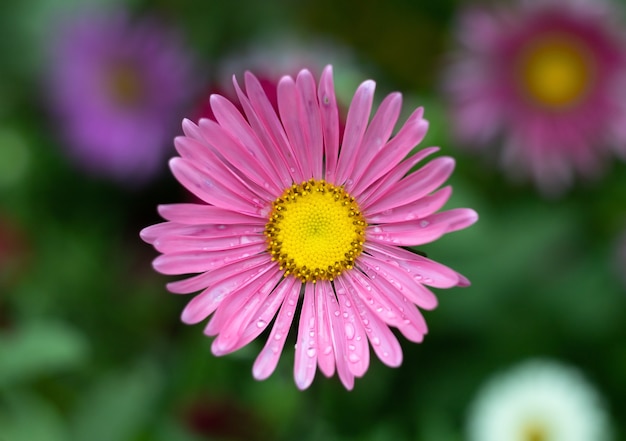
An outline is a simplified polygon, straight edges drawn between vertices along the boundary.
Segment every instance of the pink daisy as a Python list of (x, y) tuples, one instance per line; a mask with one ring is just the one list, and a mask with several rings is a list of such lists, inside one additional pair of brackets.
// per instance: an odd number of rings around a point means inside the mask
[(171, 170), (180, 183), (205, 203), (201, 204), (174, 204), (158, 206), (160, 214), (168, 221), (143, 229), (140, 236), (163, 254), (154, 260), (155, 270), (168, 275), (201, 273), (167, 285), (170, 292), (184, 294), (200, 291), (183, 310), (182, 321), (194, 325), (210, 317), (204, 333), (213, 337), (212, 352), (219, 357), (247, 345), (273, 323), (267, 342), (253, 365), (254, 378), (265, 379), (274, 371), (300, 303), (294, 370), (295, 381), (300, 390), (309, 387), (318, 368), (328, 377), (336, 372), (347, 389), (369, 368), (369, 345), (384, 364), (397, 367), (402, 361), (401, 347), (390, 327), (395, 327), (410, 341), (421, 342), (428, 329), (419, 308), (433, 309), (438, 300), (427, 287), (446, 288), (469, 285), (467, 279), (447, 267), (403, 248), (429, 243), (447, 233), (467, 227), (478, 219), (472, 209), (454, 209), (437, 213), (450, 196), (451, 187), (439, 188), (451, 174), (455, 161), (447, 156), (434, 159), (414, 173), (406, 174), (421, 161), (439, 149), (431, 147), (407, 157), (424, 136), (428, 126), (419, 107), (395, 135), (391, 137), (402, 104), (399, 92), (386, 96), (370, 122), (375, 83), (367, 80), (358, 87), (349, 109), (343, 141), (339, 135), (339, 120), (331, 66), (325, 67), (318, 86), (309, 70), (301, 70), (295, 80), (285, 75), (278, 84), (278, 114), (273, 109), (256, 76), (245, 73), (245, 91), (233, 80), (244, 115), (227, 99), (213, 94), (211, 104), (216, 120), (201, 119), (197, 125), (186, 119), (183, 123), (184, 136), (176, 137), (175, 145), (180, 156), (170, 160)]
[(558, 194), (570, 186), (575, 172), (587, 177), (598, 176), (606, 157), (612, 151), (626, 159), (626, 71), (624, 42), (613, 21), (616, 12), (602, 1), (570, 0), (545, 0), (537, 2), (519, 2), (517, 6), (490, 11), (479, 9), (466, 10), (461, 16), (457, 37), (461, 48), (448, 70), (445, 85), (450, 97), (456, 133), (460, 141), (474, 148), (484, 148), (490, 143), (501, 143), (501, 158), (504, 167), (513, 174), (528, 175), (545, 194)]

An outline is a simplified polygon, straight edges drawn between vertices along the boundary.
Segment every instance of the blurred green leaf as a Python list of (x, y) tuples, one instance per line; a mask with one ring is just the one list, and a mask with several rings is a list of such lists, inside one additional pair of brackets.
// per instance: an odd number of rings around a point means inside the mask
[(68, 441), (68, 435), (67, 429), (57, 410), (50, 404), (35, 395), (23, 392), (12, 392), (0, 395), (0, 441)]
[(125, 441), (134, 439), (155, 413), (156, 400), (162, 390), (164, 377), (155, 364), (149, 361), (142, 360), (127, 370), (123, 371), (110, 373), (97, 380), (91, 389), (87, 390), (78, 404), (73, 419), (73, 440), (78, 441)]
[(0, 388), (6, 387), (17, 382), (31, 380), (41, 376), (64, 370), (75, 368), (85, 361), (88, 351), (88, 345), (83, 335), (77, 330), (62, 322), (35, 321), (6, 331), (0, 335)]

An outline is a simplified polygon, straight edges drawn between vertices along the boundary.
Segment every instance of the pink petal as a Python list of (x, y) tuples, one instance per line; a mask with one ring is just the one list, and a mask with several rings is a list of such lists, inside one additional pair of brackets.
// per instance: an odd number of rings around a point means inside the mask
[(317, 281), (316, 288), (317, 290), (315, 298), (316, 302), (316, 312), (318, 320), (317, 345), (318, 351), (318, 364), (320, 369), (325, 376), (330, 377), (335, 373), (335, 355), (333, 349), (333, 345), (328, 308), (328, 303), (330, 298), (335, 296), (330, 282), (325, 280)]
[(295, 352), (294, 375), (295, 382), (300, 391), (309, 387), (313, 380), (316, 372), (317, 354), (318, 349), (316, 339), (317, 325), (315, 303), (315, 285), (308, 282), (305, 286), (304, 296), (299, 325), (298, 335)]
[(260, 305), (256, 312), (256, 319), (251, 320), (243, 332), (237, 347), (243, 347), (259, 336), (267, 327), (276, 315), (278, 310), (285, 298), (286, 293), (293, 285), (293, 280), (288, 284), (283, 280), (279, 280), (274, 288), (267, 297), (262, 305)]
[(368, 243), (364, 247), (367, 253), (375, 257), (386, 261), (391, 264), (396, 264), (408, 273), (418, 282), (427, 285), (439, 288), (449, 288), (455, 286), (462, 282), (461, 276), (453, 270), (439, 263), (422, 256), (418, 254), (399, 247), (394, 247), (382, 244)]
[(379, 199), (382, 194), (386, 194), (388, 190), (395, 185), (417, 164), (423, 159), (440, 149), (436, 147), (431, 147), (421, 150), (400, 163), (393, 169), (370, 186), (361, 194), (353, 190), (352, 195), (358, 198), (361, 208), (365, 207)]
[(382, 278), (377, 277), (376, 271), (363, 265), (360, 269), (368, 275), (355, 274), (352, 280), (355, 287), (359, 287), (366, 292), (365, 299), (366, 303), (374, 313), (384, 322), (388, 325), (398, 328), (410, 341), (421, 342), (426, 331), (426, 326), (424, 321), (416, 307), (412, 304), (392, 285)]
[(330, 182), (336, 182), (336, 178), (337, 164), (339, 152), (339, 113), (334, 90), (332, 66), (328, 65), (324, 69), (319, 82), (318, 96), (324, 142), (325, 173), (325, 179)]
[(285, 299), (277, 316), (273, 327), (266, 344), (257, 357), (253, 366), (253, 375), (255, 379), (260, 380), (268, 378), (276, 368), (292, 323), (300, 292), (301, 282), (293, 277), (290, 277), (283, 280), (277, 289), (285, 292)]
[(267, 238), (261, 233), (256, 234), (221, 237), (203, 237), (205, 238), (190, 236), (164, 236), (160, 237), (154, 241), (153, 246), (160, 252), (166, 254), (198, 250), (207, 251), (219, 251), (248, 246), (250, 245), (263, 243), (267, 244)]
[(448, 222), (433, 222), (432, 217), (426, 220), (402, 222), (390, 224), (372, 225), (368, 226), (366, 230), (366, 238), (375, 242), (399, 246), (417, 246), (432, 242), (450, 231)]
[(182, 321), (187, 324), (195, 324), (205, 319), (216, 310), (225, 297), (229, 296), (236, 292), (250, 280), (258, 277), (264, 272), (268, 270), (268, 265), (263, 265), (244, 270), (212, 284), (202, 292), (194, 297), (186, 306), (183, 310), (181, 317)]
[(429, 215), (437, 211), (443, 207), (448, 200), (452, 192), (452, 188), (447, 186), (430, 195), (421, 198), (405, 205), (375, 211), (374, 213), (370, 207), (365, 215), (367, 219), (368, 223), (392, 223), (419, 219)]
[[(354, 386), (354, 375), (351, 371), (347, 357), (345, 340), (344, 327), (340, 309), (337, 299), (332, 292), (327, 299), (328, 313), (327, 317), (330, 325), (330, 333), (333, 344), (333, 351), (335, 355), (335, 360), (339, 379), (347, 390), (351, 390)], [(336, 287), (339, 279), (335, 279), (335, 285)]]
[(302, 70), (298, 75), (296, 79), (296, 86), (300, 92), (304, 113), (303, 117), (306, 122), (307, 129), (306, 134), (307, 143), (305, 151), (311, 166), (312, 173), (312, 177), (320, 180), (323, 176), (323, 157), (324, 153), (322, 124), (319, 106), (317, 97), (316, 84), (313, 75), (307, 70)]
[(351, 277), (343, 277), (350, 273), (344, 273), (338, 280), (350, 294), (355, 304), (365, 331), (374, 351), (382, 362), (387, 365), (392, 367), (396, 367), (400, 365), (402, 361), (402, 351), (399, 342), (384, 321), (379, 318), (375, 311), (371, 309), (372, 305), (366, 306), (365, 300), (368, 296), (362, 287)]
[(252, 257), (240, 255), (236, 260), (224, 260), (223, 253), (215, 253), (224, 263), (200, 274), (184, 279), (168, 283), (166, 288), (171, 292), (177, 294), (186, 294), (195, 292), (206, 288), (220, 281), (242, 272), (242, 271), (262, 265), (266, 265), (270, 266), (270, 261), (269, 256), (261, 255)]
[(170, 254), (165, 254), (157, 257), (153, 262), (153, 266), (155, 270), (163, 274), (173, 275), (197, 273), (216, 269), (234, 261), (252, 258), (258, 254), (257, 258), (263, 258), (270, 259), (270, 255), (266, 252), (267, 244), (255, 244), (249, 246), (218, 252), (206, 252), (199, 250)]
[(354, 301), (351, 296), (344, 287), (340, 284), (337, 290), (337, 297), (343, 323), (345, 340), (344, 345), (346, 352), (345, 356), (348, 362), (348, 368), (353, 375), (357, 377), (363, 376), (369, 367), (369, 349), (363, 325), (359, 319), (355, 310)]
[[(228, 161), (238, 173), (241, 173), (253, 181), (260, 187), (269, 191), (274, 195), (278, 195), (282, 193), (282, 188), (276, 185), (278, 181), (278, 176), (272, 172), (273, 168), (265, 164), (269, 162), (264, 149), (258, 151), (250, 147), (247, 148), (229, 134), (229, 132), (213, 121), (208, 119), (204, 119), (199, 122), (201, 132), (204, 137), (204, 141)], [(263, 164), (260, 168), (259, 164)]]
[(448, 228), (447, 232), (451, 232), (467, 228), (478, 220), (478, 214), (472, 209), (460, 208), (453, 209), (433, 214), (423, 219), (420, 223), (428, 222), (430, 224), (447, 224)]
[(368, 167), (353, 190), (354, 195), (358, 195), (377, 180), (392, 170), (408, 155), (410, 151), (420, 143), (424, 137), (428, 129), (428, 122), (422, 118), (423, 112), (423, 108), (418, 108), (408, 119), (404, 126), (398, 132), (379, 152), (370, 162)]
[(232, 295), (224, 300), (211, 319), (205, 330), (206, 335), (218, 335), (212, 344), (212, 351), (214, 355), (220, 356), (235, 351), (241, 347), (240, 343), (243, 333), (255, 315), (259, 306), (266, 300), (282, 276), (282, 272), (276, 268), (271, 268), (268, 272), (255, 279), (252, 279), (239, 289), (236, 295)]
[(264, 217), (267, 206), (267, 201), (264, 206), (259, 199), (253, 200), (257, 197), (248, 193), (244, 194), (234, 192), (230, 187), (214, 177), (201, 172), (200, 170), (183, 158), (176, 157), (170, 160), (170, 167), (172, 172), (180, 183), (196, 196), (209, 204), (217, 206), (225, 209), (232, 209), (251, 216)]
[(339, 155), (339, 159), (337, 169), (337, 176), (335, 184), (340, 185), (347, 182), (353, 169), (365, 131), (367, 127), (372, 106), (375, 87), (375, 81), (368, 80), (362, 83), (358, 88), (351, 102), (347, 117), (343, 141)]
[(377, 276), (373, 282), (377, 282), (380, 278), (384, 279), (403, 296), (405, 296), (419, 307), (426, 309), (434, 309), (438, 302), (436, 296), (428, 290), (410, 274), (400, 267), (397, 262), (368, 256), (364, 254), (360, 256), (359, 265), (367, 269), (367, 274), (369, 274), (371, 279), (375, 278), (371, 276)]
[(245, 85), (249, 100), (249, 104), (243, 95), (240, 91), (239, 86), (235, 83), (236, 89), (249, 118), (255, 125), (255, 130), (260, 134), (262, 142), (270, 156), (279, 157), (274, 160), (278, 171), (281, 175), (283, 187), (287, 189), (294, 181), (297, 182), (297, 155), (293, 147), (289, 142), (281, 122), (273, 108), (265, 92), (256, 77), (247, 71), (245, 77)]
[(311, 164), (307, 159), (307, 152), (306, 139), (303, 132), (303, 108), (300, 95), (292, 78), (284, 75), (278, 83), (277, 94), (279, 114), (290, 144), (296, 153), (295, 158), (295, 170), (292, 170), (292, 175), (297, 183), (312, 178)]
[[(365, 171), (370, 165), (371, 161), (386, 144), (398, 119), (400, 113), (402, 101), (402, 95), (396, 92), (388, 95), (382, 102), (367, 129), (358, 153), (358, 161), (355, 162), (351, 177), (353, 183), (358, 182)], [(345, 185), (348, 192), (352, 192), (352, 185)]]
[[(173, 222), (195, 226), (199, 224), (217, 224), (217, 229), (228, 224), (248, 224), (265, 225), (268, 221), (255, 216), (251, 216), (225, 208), (208, 205), (188, 203), (173, 204), (158, 205), (158, 213), (165, 219)], [(176, 234), (184, 234), (182, 233), (173, 233)]]
[(384, 193), (380, 194), (378, 200), (366, 206), (362, 207), (365, 213), (376, 213), (414, 202), (429, 194), (441, 186), (450, 177), (455, 165), (454, 159), (447, 157), (440, 157), (433, 160), (418, 170), (408, 175)]
[[(208, 147), (205, 141), (198, 141), (192, 138), (179, 136), (175, 138), (175, 146), (185, 161), (191, 164), (201, 172), (210, 176), (213, 180), (218, 181), (236, 193), (242, 195), (249, 195), (249, 200), (253, 199), (274, 200), (276, 192), (269, 193), (270, 186), (267, 177), (260, 177), (247, 167), (240, 168), (234, 167), (223, 160), (222, 152)], [(216, 127), (223, 131), (214, 121), (204, 119), (201, 121), (210, 127)], [(230, 149), (228, 145), (217, 144), (223, 151)]]

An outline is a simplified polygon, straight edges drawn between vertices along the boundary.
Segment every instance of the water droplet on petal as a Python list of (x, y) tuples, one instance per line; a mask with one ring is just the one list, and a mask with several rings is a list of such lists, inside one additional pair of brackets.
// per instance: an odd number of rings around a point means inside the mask
[(353, 363), (356, 363), (360, 361), (360, 359), (358, 355), (354, 353), (350, 353), (348, 356), (348, 360)]
[(332, 351), (332, 347), (329, 345), (327, 346), (326, 347), (323, 352), (325, 355), (329, 355)]
[(381, 341), (380, 341), (379, 337), (373, 337), (372, 340), (372, 344), (376, 345), (376, 346), (380, 345)]
[(419, 226), (423, 228), (427, 227), (430, 224), (429, 221), (425, 220), (421, 220), (419, 223)]
[(316, 353), (315, 348), (311, 347), (309, 347), (306, 352), (308, 357), (314, 357)]
[(262, 328), (266, 326), (267, 322), (261, 319), (259, 319), (256, 324), (258, 328)]
[(346, 338), (349, 340), (353, 339), (355, 335), (355, 330), (353, 325), (351, 324), (353, 323), (346, 323), (345, 326), (345, 330)]

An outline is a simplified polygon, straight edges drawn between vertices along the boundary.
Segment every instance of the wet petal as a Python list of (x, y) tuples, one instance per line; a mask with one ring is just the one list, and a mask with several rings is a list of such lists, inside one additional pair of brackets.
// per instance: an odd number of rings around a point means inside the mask
[(337, 176), (335, 184), (340, 185), (346, 182), (350, 178), (359, 150), (363, 137), (367, 127), (372, 106), (375, 84), (373, 81), (369, 80), (362, 83), (357, 90), (351, 102), (347, 117), (343, 141), (339, 155), (337, 170)]
[(303, 390), (309, 387), (314, 378), (317, 366), (317, 342), (316, 338), (317, 326), (317, 318), (315, 312), (315, 284), (307, 283), (304, 288), (305, 288), (303, 303), (301, 311), (298, 334), (295, 352), (294, 375), (295, 382), (298, 388)]
[(318, 364), (320, 369), (325, 376), (329, 377), (333, 375), (335, 371), (335, 355), (333, 349), (333, 345), (331, 333), (328, 305), (329, 299), (335, 296), (329, 281), (321, 280), (316, 285), (318, 291), (315, 298), (316, 302), (316, 312), (318, 319), (317, 346), (318, 350)]
[(318, 96), (324, 141), (325, 175), (325, 179), (330, 182), (336, 182), (337, 164), (339, 153), (339, 113), (335, 94), (334, 90), (332, 66), (325, 67), (320, 79), (318, 92)]
[(178, 223), (195, 226), (206, 224), (216, 224), (220, 229), (219, 225), (246, 224), (250, 224), (265, 225), (266, 220), (258, 217), (248, 215), (225, 208), (218, 207), (210, 205), (187, 203), (181, 203), (177, 204), (167, 204), (158, 206), (158, 211), (161, 216), (167, 220)]
[(266, 344), (255, 360), (253, 367), (253, 375), (256, 380), (263, 380), (270, 376), (275, 369), (277, 365), (293, 320), (298, 301), (301, 285), (301, 281), (291, 277), (284, 279), (277, 289), (285, 292), (285, 299), (279, 312)]
[[(450, 197), (452, 189), (449, 185), (439, 190), (432, 194), (413, 201), (406, 204), (392, 207), (388, 207), (383, 210), (378, 208), (375, 213), (371, 207), (365, 215), (369, 223), (391, 223), (407, 221), (423, 218), (437, 211), (443, 207)], [(413, 196), (407, 196), (407, 199), (413, 199)]]
[(295, 161), (295, 171), (292, 171), (292, 175), (297, 183), (310, 179), (312, 176), (311, 166), (307, 149), (306, 140), (303, 131), (303, 107), (301, 102), (301, 98), (294, 81), (291, 77), (285, 76), (278, 82), (277, 94), (279, 114), (290, 144), (295, 151), (300, 153), (294, 157)]

